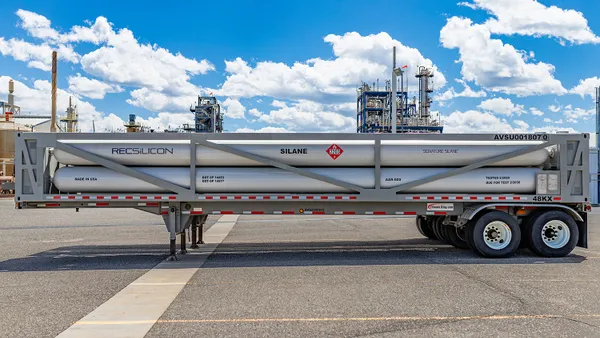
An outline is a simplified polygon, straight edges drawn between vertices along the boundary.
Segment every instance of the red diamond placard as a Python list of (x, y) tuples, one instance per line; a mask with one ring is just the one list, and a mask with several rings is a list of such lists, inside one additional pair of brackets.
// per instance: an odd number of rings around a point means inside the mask
[(336, 160), (343, 152), (342, 148), (335, 144), (332, 144), (326, 151), (333, 160)]

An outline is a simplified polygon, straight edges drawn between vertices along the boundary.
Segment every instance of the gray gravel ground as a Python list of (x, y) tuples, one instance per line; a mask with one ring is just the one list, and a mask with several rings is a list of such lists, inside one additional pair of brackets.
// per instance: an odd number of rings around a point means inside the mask
[[(413, 219), (359, 219), (355, 217), (289, 216), (242, 216), (227, 238), (194, 276), (149, 333), (147, 337), (179, 337), (183, 335), (210, 337), (342, 337), (452, 336), (475, 337), (489, 336), (600, 337), (600, 242), (597, 228), (600, 216), (592, 215), (590, 223), (590, 250), (577, 249), (570, 257), (555, 259), (540, 258), (525, 251), (510, 259), (488, 260), (421, 237), (415, 229)], [(11, 201), (0, 201), (0, 321), (0, 337), (53, 337), (94, 309), (162, 260), (168, 250), (168, 236), (160, 217), (133, 210), (82, 210), (78, 214), (71, 210), (14, 210)]]

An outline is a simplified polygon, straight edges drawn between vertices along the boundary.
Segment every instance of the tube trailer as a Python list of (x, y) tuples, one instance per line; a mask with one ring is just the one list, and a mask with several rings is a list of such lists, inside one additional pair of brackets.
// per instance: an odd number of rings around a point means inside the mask
[(509, 257), (521, 246), (541, 256), (556, 257), (568, 255), (576, 246), (587, 248), (587, 213), (592, 209), (589, 197), (589, 134), (301, 134), (101, 133), (46, 133), (16, 132), (15, 204), (17, 208), (134, 208), (162, 216), (170, 236), (170, 257), (176, 259), (176, 235), (181, 235), (181, 254), (186, 252), (186, 230), (191, 229), (193, 247), (202, 242), (202, 226), (209, 215), (229, 214), (252, 215), (412, 215), (421, 234), (463, 249), (470, 249), (485, 257)]

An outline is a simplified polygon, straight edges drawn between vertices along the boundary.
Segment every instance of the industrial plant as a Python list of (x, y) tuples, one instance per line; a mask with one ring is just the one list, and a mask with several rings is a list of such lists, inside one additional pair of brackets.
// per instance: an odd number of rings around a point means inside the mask
[(408, 75), (404, 78), (407, 66), (396, 67), (396, 50), (394, 46), (393, 51), (392, 75), (390, 80), (385, 81), (385, 85), (381, 90), (378, 83), (370, 85), (364, 82), (357, 90), (357, 133), (442, 133), (443, 127), (440, 120), (432, 118), (430, 111), (432, 101), (430, 95), (434, 90), (432, 80), (434, 74), (432, 69), (420, 65), (415, 76), (418, 83), (418, 103), (416, 97), (409, 99)]

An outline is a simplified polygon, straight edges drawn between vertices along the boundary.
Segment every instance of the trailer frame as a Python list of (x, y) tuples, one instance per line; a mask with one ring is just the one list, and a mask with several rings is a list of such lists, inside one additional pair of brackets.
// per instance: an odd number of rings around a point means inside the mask
[[(454, 218), (451, 222), (456, 227), (463, 227), (483, 210), (493, 209), (506, 210), (514, 213), (519, 209), (544, 209), (564, 210), (577, 222), (580, 234), (577, 246), (587, 247), (587, 212), (591, 210), (589, 198), (589, 134), (583, 134), (332, 134), (269, 134), (133, 133), (49, 133), (15, 132), (16, 155), (15, 166), (15, 202), (17, 208), (134, 208), (163, 216), (171, 242), (171, 253), (174, 257), (174, 244), (177, 233), (185, 235), (185, 229), (203, 224), (207, 215), (236, 214), (373, 215), (406, 215)], [(350, 193), (320, 194), (300, 194), (280, 193), (258, 194), (213, 194), (196, 192), (196, 150), (198, 146), (208, 147), (256, 161), (263, 164), (347, 189)], [(404, 140), (477, 141), (534, 141), (538, 143), (518, 150), (485, 159), (438, 174), (389, 188), (381, 188), (381, 146), (387, 142)], [(358, 141), (372, 145), (374, 149), (374, 162), (375, 188), (365, 188), (241, 150), (218, 141), (272, 141), (301, 142), (306, 140), (327, 142)], [(543, 170), (539, 175), (556, 174), (559, 181), (557, 190), (533, 194), (426, 194), (405, 193), (408, 189), (427, 183), (468, 172), (485, 166), (552, 146), (556, 146), (558, 157), (553, 159), (556, 171)], [(188, 188), (163, 180), (78, 148), (68, 142), (98, 139), (116, 141), (179, 141), (190, 145), (190, 184)], [(51, 154), (51, 149), (58, 149), (133, 178), (153, 184), (169, 192), (156, 194), (108, 194), (62, 193), (53, 186), (51, 178), (59, 165)]]

